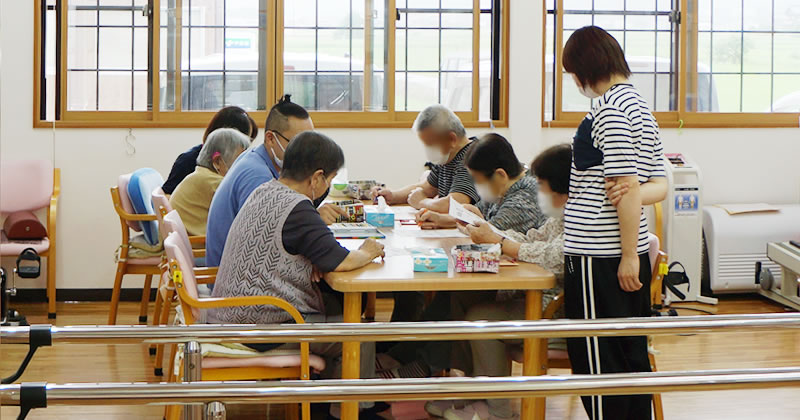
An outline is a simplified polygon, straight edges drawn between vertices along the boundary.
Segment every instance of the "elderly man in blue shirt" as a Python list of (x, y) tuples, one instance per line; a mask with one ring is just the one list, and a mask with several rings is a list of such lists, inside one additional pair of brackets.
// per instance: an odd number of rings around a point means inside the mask
[[(291, 102), (290, 95), (285, 95), (277, 104), (272, 107), (267, 117), (263, 147), (255, 147), (241, 154), (216, 191), (209, 210), (206, 243), (206, 262), (208, 266), (219, 266), (229, 230), (236, 216), (252, 192), (263, 183), (279, 178), (285, 151), (290, 141), (299, 133), (314, 129), (313, 123), (307, 111), (301, 106)], [(327, 224), (333, 223), (339, 214), (346, 215), (342, 209), (334, 205), (327, 204), (319, 207), (319, 213)]]

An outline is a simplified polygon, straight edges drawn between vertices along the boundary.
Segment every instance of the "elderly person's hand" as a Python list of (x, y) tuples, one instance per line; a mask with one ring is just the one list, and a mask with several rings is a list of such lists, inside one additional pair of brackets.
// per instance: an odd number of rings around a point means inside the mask
[(391, 203), (393, 198), (393, 192), (388, 188), (380, 186), (375, 186), (370, 189), (370, 196), (373, 200), (377, 201), (378, 197), (382, 196), (386, 199), (387, 203)]
[(503, 239), (503, 237), (493, 231), (488, 222), (478, 222), (478, 225), (467, 225), (466, 229), (474, 243), (479, 244), (491, 244), (500, 243)]
[(422, 188), (416, 188), (412, 190), (407, 199), (408, 204), (413, 208), (420, 209), (422, 205), (421, 204), (424, 199), (428, 198), (424, 192)]
[(339, 216), (348, 217), (348, 214), (340, 207), (334, 204), (330, 203), (325, 203), (317, 209), (323, 221), (328, 225), (335, 223)]
[(374, 239), (370, 238), (366, 239), (359, 249), (369, 255), (371, 260), (378, 257), (385, 257), (384, 245)]

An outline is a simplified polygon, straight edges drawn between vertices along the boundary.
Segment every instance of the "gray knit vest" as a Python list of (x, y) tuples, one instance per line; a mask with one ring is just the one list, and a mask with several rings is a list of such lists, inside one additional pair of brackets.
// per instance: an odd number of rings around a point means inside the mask
[[(312, 279), (313, 266), (311, 261), (301, 255), (291, 255), (284, 248), (282, 240), (283, 227), (289, 214), (300, 201), (309, 199), (277, 181), (273, 180), (262, 185), (255, 189), (237, 215), (229, 231), (212, 295), (216, 297), (250, 296), (263, 295), (278, 297), (287, 301), (302, 313), (324, 313), (324, 305), (318, 286)], [(275, 307), (262, 305), (211, 309), (208, 314), (208, 323), (261, 324), (283, 323), (290, 320), (291, 316), (283, 310)]]

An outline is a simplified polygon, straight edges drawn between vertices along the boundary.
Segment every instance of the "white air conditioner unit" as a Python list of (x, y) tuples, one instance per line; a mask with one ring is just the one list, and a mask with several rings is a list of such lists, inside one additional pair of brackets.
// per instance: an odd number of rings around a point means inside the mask
[(761, 262), (763, 267), (771, 271), (777, 283), (781, 281), (781, 268), (767, 257), (767, 243), (772, 242), (782, 242), (800, 238), (800, 205), (776, 205), (777, 212), (746, 213), (731, 215), (723, 208), (712, 206), (704, 207), (703, 229), (707, 249), (706, 256), (710, 287), (714, 293), (744, 293), (755, 292), (759, 286), (755, 281), (755, 267), (757, 262)]

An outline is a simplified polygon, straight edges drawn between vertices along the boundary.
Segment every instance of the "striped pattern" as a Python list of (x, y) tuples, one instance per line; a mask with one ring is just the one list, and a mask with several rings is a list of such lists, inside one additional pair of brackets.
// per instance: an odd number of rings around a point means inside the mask
[(477, 203), (479, 199), (473, 180), (464, 163), (464, 158), (471, 145), (474, 144), (475, 138), (471, 138), (469, 143), (461, 149), (451, 161), (441, 165), (433, 165), (427, 180), (429, 184), (437, 189), (439, 197), (446, 197), (452, 193), (460, 193), (466, 195), (471, 198), (472, 203)]
[[(621, 255), (619, 221), (616, 209), (610, 202), (605, 192), (604, 183), (606, 177), (637, 176), (641, 184), (652, 178), (665, 176), (663, 150), (659, 137), (658, 126), (646, 102), (631, 84), (619, 84), (614, 86), (600, 98), (578, 128), (573, 141), (573, 163), (571, 172), (569, 198), (565, 211), (565, 254), (601, 257), (616, 257)], [(637, 250), (640, 254), (648, 251), (647, 221), (644, 212), (641, 213)]]
[[(234, 220), (227, 238), (212, 297), (226, 297), (267, 295), (285, 299), (303, 314), (324, 313), (324, 305), (320, 291), (312, 277), (313, 266), (310, 260), (301, 255), (291, 255), (284, 249), (282, 235), (283, 227), (288, 216), (297, 204), (308, 198), (290, 189), (276, 180), (272, 180), (255, 189)], [(257, 324), (283, 323), (292, 320), (291, 316), (283, 310), (272, 306), (220, 307), (209, 310), (209, 323)]]

